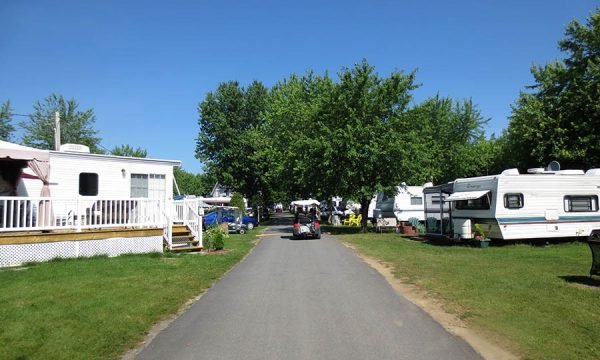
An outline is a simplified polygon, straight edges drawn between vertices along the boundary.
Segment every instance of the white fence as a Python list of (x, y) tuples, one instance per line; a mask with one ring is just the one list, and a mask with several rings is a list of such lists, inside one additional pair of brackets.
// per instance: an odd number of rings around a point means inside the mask
[(135, 198), (121, 199), (112, 199), (89, 197), (73, 199), (68, 199), (21, 197), (0, 197), (0, 232), (19, 231), (53, 230), (68, 229), (79, 231), (87, 229), (118, 227), (141, 228), (158, 227), (163, 228), (167, 226), (168, 219), (165, 215), (167, 211), (164, 201), (156, 199)]

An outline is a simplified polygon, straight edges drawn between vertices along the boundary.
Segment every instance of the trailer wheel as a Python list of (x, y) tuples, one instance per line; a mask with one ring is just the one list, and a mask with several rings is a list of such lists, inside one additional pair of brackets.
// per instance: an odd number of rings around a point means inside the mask
[(596, 241), (600, 241), (600, 230), (593, 230), (588, 238), (589, 240)]

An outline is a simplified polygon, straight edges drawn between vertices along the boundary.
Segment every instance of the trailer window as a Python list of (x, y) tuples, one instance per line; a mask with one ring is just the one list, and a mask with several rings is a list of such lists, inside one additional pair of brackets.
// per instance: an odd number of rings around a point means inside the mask
[(490, 192), (476, 199), (463, 200), (459, 200), (455, 201), (455, 208), (465, 210), (485, 210), (490, 209), (490, 200), (491, 192)]
[(84, 196), (98, 196), (98, 174), (94, 173), (79, 173), (79, 195)]
[(439, 195), (433, 195), (432, 194), (431, 199), (432, 204), (440, 204), (441, 200), (441, 196)]
[(504, 207), (510, 209), (518, 209), (523, 207), (524, 205), (524, 199), (523, 194), (505, 194), (504, 197)]
[(423, 203), (423, 198), (421, 197), (411, 197), (411, 205), (422, 205)]
[(131, 198), (163, 198), (166, 193), (166, 186), (165, 175), (161, 174), (131, 174)]
[(588, 196), (565, 196), (564, 200), (565, 208), (566, 212), (598, 212), (598, 196), (594, 195), (590, 195)]

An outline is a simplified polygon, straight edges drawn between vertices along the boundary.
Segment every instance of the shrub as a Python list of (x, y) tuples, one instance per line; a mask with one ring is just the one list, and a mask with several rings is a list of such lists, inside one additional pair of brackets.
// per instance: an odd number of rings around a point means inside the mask
[(220, 250), (224, 248), (224, 242), (228, 235), (227, 229), (225, 229), (221, 226), (213, 226), (207, 230), (204, 236), (204, 243), (205, 247), (208, 251), (213, 250)]

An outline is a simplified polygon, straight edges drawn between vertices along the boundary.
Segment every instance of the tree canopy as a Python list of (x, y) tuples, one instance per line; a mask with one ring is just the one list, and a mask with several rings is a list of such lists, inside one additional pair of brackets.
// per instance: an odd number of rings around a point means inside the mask
[(10, 100), (5, 101), (0, 107), (0, 140), (10, 141), (13, 133), (15, 129), (11, 123), (12, 117), (12, 112), (10, 106)]
[(174, 177), (181, 194), (194, 195), (207, 195), (211, 190), (216, 181), (216, 177), (209, 173), (198, 174), (194, 174), (185, 170), (182, 168), (174, 168)]
[(209, 92), (198, 108), (200, 116), (199, 121), (200, 131), (196, 145), (196, 157), (203, 161), (208, 170), (216, 174), (219, 182), (230, 186), (248, 196), (262, 188), (261, 176), (255, 155), (261, 144), (260, 130), (264, 121), (262, 113), (266, 105), (268, 90), (262, 83), (255, 81), (246, 88), (241, 87), (237, 81), (231, 81), (220, 84), (214, 92)]
[(391, 191), (402, 182), (421, 184), (433, 177), (442, 181), (457, 174), (462, 176), (474, 174), (485, 168), (486, 157), (481, 153), (488, 150), (482, 128), (486, 121), (471, 100), (461, 102), (437, 96), (419, 105), (411, 106), (412, 92), (416, 88), (414, 72), (406, 74), (398, 70), (382, 78), (366, 60), (350, 68), (343, 68), (335, 79), (326, 74), (317, 76), (312, 70), (303, 75), (293, 75), (277, 83), (268, 91), (262, 86), (252, 111), (247, 111), (251, 86), (246, 90), (236, 82), (223, 83), (200, 104), (200, 132), (197, 145), (197, 156), (207, 162), (210, 170), (215, 172), (221, 183), (241, 192), (254, 202), (285, 201), (300, 198), (322, 199), (340, 196), (360, 202), (363, 210), (363, 229), (366, 229), (368, 204), (376, 191)]
[(29, 120), (19, 123), (25, 132), (22, 138), (22, 142), (26, 145), (42, 149), (54, 149), (54, 113), (58, 111), (60, 115), (61, 131), (61, 144), (66, 143), (72, 143), (87, 145), (92, 153), (102, 153), (100, 146), (101, 139), (97, 136), (98, 131), (93, 128), (95, 120), (95, 115), (93, 109), (88, 109), (84, 111), (78, 111), (79, 103), (74, 99), (66, 100), (62, 95), (52, 94), (42, 101), (38, 101), (33, 105), (34, 111), (30, 116)]
[(600, 9), (589, 17), (586, 26), (574, 20), (567, 26), (564, 39), (559, 42), (559, 49), (567, 55), (564, 59), (541, 66), (533, 66), (531, 70), (536, 83), (529, 87), (528, 91), (523, 91), (514, 105), (508, 128), (505, 152), (513, 155), (504, 157), (505, 161), (520, 168), (537, 167), (555, 159), (570, 168), (587, 168), (600, 165), (600, 141), (597, 130), (600, 126)]
[(141, 147), (135, 148), (127, 144), (122, 144), (124, 145), (115, 146), (112, 150), (111, 148), (110, 153), (111, 155), (132, 157), (145, 158), (146, 158), (147, 154), (147, 150)]

